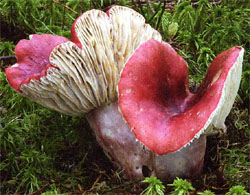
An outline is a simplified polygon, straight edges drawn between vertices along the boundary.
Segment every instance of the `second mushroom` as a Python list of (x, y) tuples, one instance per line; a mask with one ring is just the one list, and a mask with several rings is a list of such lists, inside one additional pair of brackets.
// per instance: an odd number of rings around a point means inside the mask
[(193, 177), (199, 174), (202, 170), (206, 144), (206, 135), (210, 133), (215, 129), (225, 129), (224, 121), (229, 113), (239, 88), (244, 50), (240, 47), (234, 47), (218, 55), (209, 67), (207, 74), (198, 91), (194, 94), (189, 91), (187, 63), (168, 44), (163, 42), (160, 34), (149, 25), (145, 24), (145, 20), (141, 15), (129, 8), (114, 5), (107, 13), (97, 10), (91, 10), (78, 17), (72, 26), (71, 35), (71, 41), (63, 37), (50, 35), (32, 35), (29, 40), (21, 40), (16, 47), (17, 63), (6, 69), (6, 76), (11, 86), (23, 95), (49, 108), (65, 114), (77, 116), (85, 114), (98, 142), (108, 157), (118, 166), (123, 168), (126, 176), (132, 179), (139, 179), (153, 175), (163, 179), (172, 179), (176, 177)]

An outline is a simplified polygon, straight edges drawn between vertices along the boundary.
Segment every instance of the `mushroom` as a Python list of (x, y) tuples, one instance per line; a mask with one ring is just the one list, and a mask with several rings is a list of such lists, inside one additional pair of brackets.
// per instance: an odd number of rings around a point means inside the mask
[(97, 10), (89, 10), (77, 18), (72, 27), (71, 34), (71, 41), (63, 37), (50, 35), (32, 35), (30, 40), (21, 40), (16, 47), (17, 63), (6, 69), (7, 79), (12, 87), (23, 95), (49, 108), (65, 114), (77, 116), (85, 114), (98, 142), (102, 147), (106, 155), (118, 166), (123, 168), (127, 177), (131, 179), (140, 179), (152, 175), (165, 179), (171, 179), (177, 176), (182, 177), (192, 177), (198, 175), (202, 169), (206, 143), (206, 133), (214, 127), (219, 128), (225, 128), (224, 121), (231, 108), (239, 86), (243, 53), (243, 49), (239, 47), (234, 47), (217, 56), (209, 69), (206, 77), (199, 90), (196, 94), (190, 93), (188, 87), (188, 71), (185, 61), (166, 43), (162, 42), (160, 34), (149, 25), (145, 24), (145, 20), (141, 15), (129, 8), (114, 5), (107, 13)]

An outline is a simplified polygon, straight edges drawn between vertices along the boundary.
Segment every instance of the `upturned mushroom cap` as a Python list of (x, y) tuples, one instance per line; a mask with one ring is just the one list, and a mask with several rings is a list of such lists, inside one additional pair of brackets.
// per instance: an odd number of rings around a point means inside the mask
[(186, 63), (183, 58), (176, 53), (168, 44), (153, 40), (149, 40), (140, 46), (126, 64), (121, 74), (121, 78), (118, 86), (119, 100), (119, 106), (121, 113), (137, 139), (152, 151), (157, 154), (164, 154), (177, 151), (191, 142), (194, 138), (198, 138), (209, 126), (213, 126), (217, 128), (225, 128), (224, 123), (225, 119), (229, 113), (237, 93), (240, 82), (244, 49), (240, 47), (234, 47), (218, 55), (209, 67), (207, 74), (196, 94), (190, 94), (188, 80), (188, 69)]
[(78, 115), (89, 112), (92, 109), (114, 101), (117, 97), (117, 86), (121, 70), (128, 59), (139, 46), (144, 42), (150, 39), (161, 40), (161, 35), (147, 24), (145, 24), (145, 20), (141, 15), (129, 8), (118, 6), (114, 6), (108, 12), (108, 14), (98, 10), (91, 10), (86, 12), (76, 19), (72, 27), (71, 41), (59, 36), (45, 35), (34, 35), (31, 40), (24, 40), (20, 41), (15, 50), (17, 57), (17, 64), (11, 67), (6, 69), (7, 78), (11, 86), (25, 96), (45, 106), (60, 112), (71, 115)]

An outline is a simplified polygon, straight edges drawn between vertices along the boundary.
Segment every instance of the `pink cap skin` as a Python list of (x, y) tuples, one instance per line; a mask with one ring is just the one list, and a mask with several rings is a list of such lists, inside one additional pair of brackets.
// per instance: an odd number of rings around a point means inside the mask
[(30, 40), (26, 40), (24, 39), (18, 42), (15, 49), (15, 53), (17, 58), (17, 64), (10, 67), (5, 70), (6, 76), (8, 81), (13, 88), (21, 93), (20, 87), (24, 84), (29, 83), (31, 79), (40, 80), (41, 77), (46, 76), (47, 69), (54, 66), (50, 65), (49, 58), (51, 51), (58, 45), (64, 42), (68, 42), (68, 39), (63, 37), (47, 34), (38, 35), (34, 34)]
[(153, 40), (149, 40), (141, 45), (127, 62), (122, 72), (120, 81), (118, 86), (119, 92), (119, 105), (122, 115), (129, 125), (136, 138), (156, 154), (164, 154), (177, 151), (194, 139), (194, 138), (203, 128), (211, 115), (218, 105), (229, 70), (232, 68), (242, 49), (241, 47), (234, 47), (218, 55), (210, 66), (205, 78), (196, 94), (190, 94), (188, 80), (188, 69), (185, 60), (180, 56), (167, 44)]

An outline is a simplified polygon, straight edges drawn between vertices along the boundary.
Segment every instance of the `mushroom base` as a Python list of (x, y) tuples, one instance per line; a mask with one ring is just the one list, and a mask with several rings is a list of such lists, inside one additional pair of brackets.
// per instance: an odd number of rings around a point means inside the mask
[(118, 109), (118, 103), (117, 102), (104, 106), (94, 110), (87, 114), (87, 119), (96, 136), (98, 142), (103, 149), (105, 153), (112, 161), (117, 166), (123, 168), (125, 174), (129, 179), (140, 180), (144, 178), (144, 177), (155, 176), (163, 180), (171, 180), (177, 177), (187, 178), (194, 177), (200, 174), (202, 170), (206, 145), (206, 136), (202, 136), (198, 139), (196, 139), (189, 145), (176, 152), (163, 155), (157, 155), (146, 148), (135, 138), (130, 129), (123, 119)]

